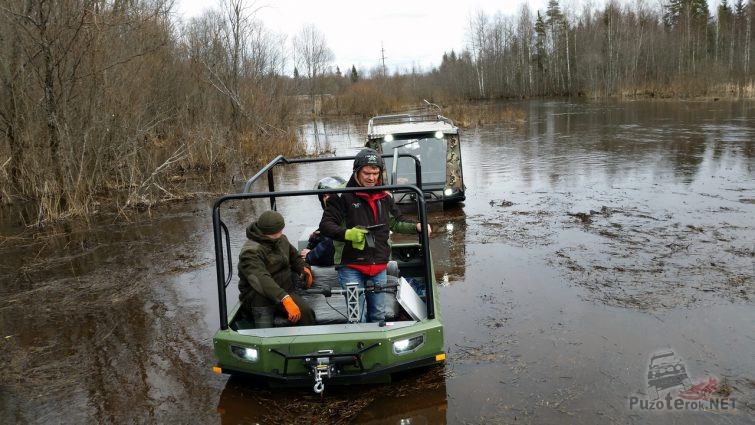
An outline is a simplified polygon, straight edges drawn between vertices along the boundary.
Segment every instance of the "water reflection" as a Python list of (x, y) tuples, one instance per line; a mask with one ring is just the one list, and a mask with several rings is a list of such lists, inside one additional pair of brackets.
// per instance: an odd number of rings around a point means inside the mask
[[(523, 123), (502, 122), (462, 132), (467, 200), (461, 208), (428, 214), (435, 231), (431, 240), (437, 280), (451, 283), (440, 290), (448, 354), (447, 372), (405, 378), (390, 385), (329, 387), (324, 404), (306, 388), (291, 392), (258, 388), (212, 375), (212, 333), (219, 327), (209, 200), (161, 208), (153, 217), (130, 217), (131, 223), (95, 220), (86, 228), (66, 227), (34, 239), (24, 226), (37, 217), (32, 211), (0, 209), (0, 363), (0, 423), (103, 422), (213, 423), (266, 422), (360, 423), (448, 422), (603, 423), (610, 417), (645, 423), (667, 423), (670, 415), (627, 415), (626, 397), (646, 389), (647, 355), (670, 344), (689, 361), (691, 374), (725, 376), (742, 408), (730, 416), (686, 411), (676, 422), (750, 422), (753, 396), (752, 380), (754, 342), (742, 324), (752, 323), (755, 191), (752, 184), (755, 167), (755, 110), (753, 102), (642, 102), (608, 103), (532, 101), (506, 104), (527, 111)], [(351, 174), (350, 163), (276, 169), (276, 187), (309, 189), (323, 176)], [(287, 221), (286, 233), (293, 241), (308, 227), (318, 225), (322, 210), (314, 197), (278, 199)], [(361, 149), (366, 120), (346, 121), (325, 126), (337, 155), (350, 155)], [(234, 252), (244, 242), (244, 227), (269, 205), (261, 201), (224, 210)]]
[(463, 210), (463, 206), (457, 206), (441, 212), (433, 212), (429, 214), (429, 220), (433, 229), (430, 244), (436, 280), (444, 285), (457, 281), (463, 281), (465, 277), (466, 251), (466, 236), (467, 228), (466, 215)]
[[(2, 270), (2, 301), (0, 311), (2, 330), (2, 372), (3, 415), (0, 420), (41, 423), (132, 422), (157, 421), (184, 409), (195, 409), (210, 400), (212, 386), (197, 385), (198, 376), (210, 384), (214, 378), (207, 367), (197, 371), (197, 365), (207, 365), (212, 352), (204, 342), (204, 328), (185, 325), (197, 322), (201, 309), (180, 308), (190, 304), (177, 297), (170, 283), (177, 267), (196, 268), (196, 256), (174, 251), (173, 246), (180, 246), (192, 253), (203, 252), (191, 243), (198, 231), (193, 209), (173, 215), (167, 214), (160, 220), (150, 220), (129, 224), (98, 224), (92, 228), (73, 228), (35, 240), (25, 240), (21, 250), (1, 245), (0, 254), (11, 268)], [(14, 421), (1, 420), (13, 412)]]
[(306, 148), (308, 154), (325, 153), (323, 152), (334, 153), (340, 156), (348, 155), (347, 151), (354, 150), (354, 153), (366, 143), (366, 132), (367, 128), (366, 123), (362, 123), (357, 120), (347, 119), (324, 120), (320, 119), (315, 119), (305, 124), (299, 128), (299, 138), (304, 141)]
[[(473, 143), (485, 143), (485, 155), (470, 158), (468, 150), (464, 151), (465, 163), (479, 164), (475, 172), (481, 184), (500, 184), (511, 180), (530, 187), (579, 186), (585, 177), (594, 180), (599, 175), (609, 183), (638, 177), (669, 180), (690, 185), (700, 173), (707, 173), (706, 167), (717, 167), (724, 164), (737, 168), (753, 166), (753, 144), (748, 142), (755, 139), (755, 129), (752, 124), (752, 105), (747, 102), (672, 102), (638, 101), (615, 103), (570, 102), (537, 102), (507, 103), (501, 107), (523, 109), (527, 114), (526, 124), (504, 123), (476, 129), (462, 137)], [(710, 164), (704, 161), (708, 152), (712, 152)]]
[(328, 386), (324, 398), (312, 393), (311, 388), (280, 388), (268, 389), (263, 384), (239, 377), (233, 377), (227, 383), (220, 396), (217, 408), (222, 424), (259, 423), (280, 423), (340, 424), (344, 423), (386, 425), (423, 424), (446, 424), (447, 401), (445, 377), (443, 367), (431, 367), (430, 369), (417, 371), (399, 376), (392, 384), (363, 386)]

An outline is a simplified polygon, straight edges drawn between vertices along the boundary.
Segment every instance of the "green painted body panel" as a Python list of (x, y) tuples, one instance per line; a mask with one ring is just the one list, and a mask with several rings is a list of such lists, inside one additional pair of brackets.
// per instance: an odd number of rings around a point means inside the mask
[[(362, 353), (362, 362), (365, 372), (375, 371), (381, 368), (424, 358), (433, 358), (437, 355), (443, 353), (443, 329), (439, 320), (433, 318), (402, 329), (371, 332), (360, 332), (330, 335), (326, 334), (298, 336), (266, 337), (243, 335), (230, 329), (217, 332), (214, 338), (214, 347), (219, 366), (225, 369), (253, 374), (276, 375), (283, 375), (285, 361), (283, 357), (269, 350), (273, 349), (289, 355), (301, 355), (315, 353), (321, 350), (331, 350), (335, 353), (354, 353), (359, 351), (358, 344), (362, 343), (364, 347), (369, 347), (376, 343), (379, 345)], [(393, 352), (393, 342), (398, 340), (415, 336), (424, 333), (424, 343), (415, 351), (400, 355)], [(230, 348), (231, 344), (247, 348), (256, 348), (259, 353), (259, 360), (254, 363), (242, 360), (233, 354)], [(301, 360), (289, 360), (287, 375), (298, 375), (305, 376), (309, 373)], [(344, 366), (343, 373), (360, 373), (358, 366)]]
[[(213, 342), (215, 354), (219, 366), (226, 372), (238, 372), (270, 378), (306, 378), (309, 372), (301, 359), (290, 359), (286, 368), (284, 357), (272, 351), (273, 350), (290, 356), (312, 354), (322, 350), (331, 350), (335, 353), (357, 353), (361, 347), (377, 346), (364, 351), (361, 356), (363, 371), (357, 365), (346, 365), (341, 368), (342, 375), (366, 373), (379, 374), (384, 369), (392, 369), (384, 373), (392, 373), (397, 366), (408, 364), (406, 369), (413, 367), (412, 363), (423, 360), (435, 361), (437, 355), (444, 354), (444, 342), (443, 327), (438, 302), (437, 286), (434, 281), (432, 287), (435, 303), (435, 318), (412, 323), (402, 322), (402, 327), (393, 328), (389, 322), (386, 327), (378, 327), (375, 323), (376, 330), (347, 332), (342, 331), (343, 327), (355, 325), (336, 325), (341, 332), (327, 332), (333, 325), (324, 325), (316, 327), (321, 333), (300, 334), (308, 330), (303, 327), (276, 328), (273, 332), (286, 333), (290, 335), (246, 335), (232, 329), (220, 330), (214, 335)], [(398, 340), (410, 338), (420, 334), (424, 335), (424, 342), (416, 350), (398, 355), (393, 350), (393, 343)], [(230, 345), (258, 349), (259, 356), (256, 362), (245, 361), (233, 354)], [(229, 321), (234, 317), (239, 308), (238, 303), (230, 313)], [(255, 329), (247, 331), (254, 334)]]

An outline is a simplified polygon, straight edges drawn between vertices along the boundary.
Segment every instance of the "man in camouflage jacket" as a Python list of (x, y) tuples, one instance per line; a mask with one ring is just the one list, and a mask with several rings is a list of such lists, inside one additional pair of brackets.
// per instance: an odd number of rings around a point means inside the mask
[(311, 286), (312, 280), (311, 272), (294, 246), (292, 246), (282, 231), (285, 224), (283, 217), (275, 211), (266, 211), (253, 223), (248, 226), (246, 233), (248, 240), (241, 249), (238, 266), (240, 298), (244, 310), (248, 317), (252, 317), (257, 328), (273, 326), (273, 319), (276, 312), (286, 315), (292, 325), (316, 325), (314, 310), (303, 299), (294, 292), (300, 276), (306, 287)]

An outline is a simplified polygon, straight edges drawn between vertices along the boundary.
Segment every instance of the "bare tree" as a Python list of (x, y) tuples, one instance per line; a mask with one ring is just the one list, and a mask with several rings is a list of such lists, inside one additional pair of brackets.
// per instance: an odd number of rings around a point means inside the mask
[(523, 3), (520, 10), (520, 15), (517, 28), (517, 32), (519, 36), (519, 65), (521, 80), (521, 86), (523, 95), (532, 95), (533, 83), (532, 56), (532, 51), (534, 48), (534, 24), (530, 7), (525, 3)]
[(309, 84), (309, 93), (312, 104), (312, 111), (315, 112), (315, 94), (322, 94), (319, 90), (321, 87), (322, 77), (328, 67), (334, 59), (334, 55), (332, 51), (328, 46), (324, 35), (314, 24), (306, 24), (293, 39), (293, 43), (296, 56), (296, 62), (304, 71)]
[(482, 98), (486, 97), (485, 80), (485, 76), (483, 68), (484, 52), (484, 47), (486, 39), (488, 27), (488, 17), (483, 10), (478, 10), (474, 15), (470, 16), (468, 26), (468, 44), (471, 55), (475, 64), (478, 92), (478, 96)]
[(231, 109), (231, 122), (234, 129), (238, 130), (240, 117), (247, 115), (240, 94), (240, 82), (242, 78), (242, 69), (246, 45), (251, 31), (251, 14), (250, 7), (245, 0), (223, 0), (220, 12), (211, 12), (202, 19), (197, 21), (193, 33), (199, 39), (194, 39), (200, 50), (204, 50), (199, 57), (207, 70), (207, 81), (220, 93), (225, 96)]

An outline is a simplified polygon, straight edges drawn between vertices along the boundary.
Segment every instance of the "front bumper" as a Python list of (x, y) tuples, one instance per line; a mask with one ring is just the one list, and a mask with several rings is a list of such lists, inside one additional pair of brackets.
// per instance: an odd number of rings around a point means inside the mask
[[(434, 356), (422, 358), (386, 366), (377, 366), (373, 369), (362, 372), (349, 372), (338, 374), (327, 379), (327, 383), (332, 384), (352, 384), (369, 383), (382, 381), (386, 378), (390, 379), (390, 375), (408, 370), (440, 364), (445, 361), (445, 353), (439, 353)], [(314, 377), (309, 374), (289, 374), (269, 373), (254, 371), (235, 369), (231, 367), (225, 367), (219, 364), (215, 369), (218, 373), (249, 376), (270, 382), (272, 384), (288, 386), (302, 386), (311, 385)]]

